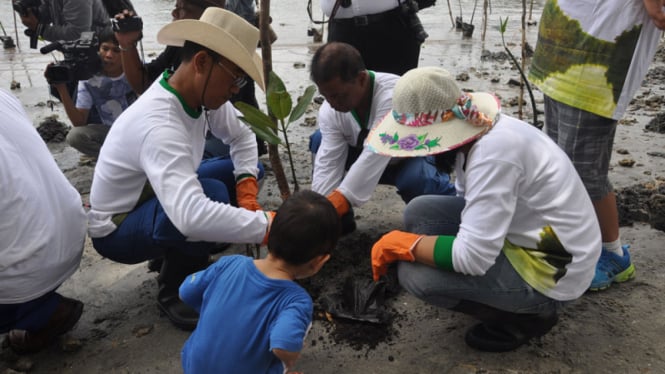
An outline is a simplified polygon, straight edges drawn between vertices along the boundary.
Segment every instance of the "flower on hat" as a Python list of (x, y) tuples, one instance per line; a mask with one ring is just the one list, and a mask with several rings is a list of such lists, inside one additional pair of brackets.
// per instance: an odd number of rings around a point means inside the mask
[(440, 137), (433, 139), (429, 139), (426, 134), (419, 136), (414, 134), (410, 134), (404, 137), (400, 138), (397, 132), (392, 135), (385, 133), (378, 134), (379, 135), (383, 144), (391, 144), (390, 149), (401, 150), (406, 150), (408, 151), (413, 150), (430, 149), (439, 146)]

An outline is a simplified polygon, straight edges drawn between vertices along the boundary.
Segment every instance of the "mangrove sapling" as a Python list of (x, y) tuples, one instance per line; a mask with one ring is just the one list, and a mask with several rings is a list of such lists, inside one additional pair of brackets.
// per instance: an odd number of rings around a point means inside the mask
[[(507, 46), (505, 42), (504, 35), (507, 27), (508, 17), (504, 21), (500, 16), (500, 30), (502, 42), (505, 50), (509, 56), (514, 65), (518, 70), (520, 74), (522, 79), (526, 86), (529, 94), (532, 106), (533, 118), (533, 125), (540, 128), (537, 119), (537, 115), (536, 104), (532, 90), (530, 84), (525, 75), (524, 72), (519, 63)], [(523, 42), (522, 44), (522, 48), (525, 48)], [(521, 101), (521, 95), (520, 98)]]
[[(294, 108), (291, 95), (288, 93), (282, 80), (274, 71), (270, 71), (269, 76), (268, 83), (266, 91), (268, 114), (264, 113), (260, 110), (248, 104), (241, 102), (235, 103), (236, 107), (243, 115), (239, 118), (246, 124), (261, 138), (267, 142), (274, 145), (282, 144), (282, 141), (277, 132), (281, 132), (284, 139), (283, 143), (286, 149), (293, 179), (294, 188), (294, 192), (299, 190), (292, 153), (287, 131), (290, 124), (302, 117), (312, 100), (316, 90), (314, 85), (308, 86), (302, 96), (299, 97)], [(279, 123), (279, 125), (273, 121), (271, 117), (275, 118)]]

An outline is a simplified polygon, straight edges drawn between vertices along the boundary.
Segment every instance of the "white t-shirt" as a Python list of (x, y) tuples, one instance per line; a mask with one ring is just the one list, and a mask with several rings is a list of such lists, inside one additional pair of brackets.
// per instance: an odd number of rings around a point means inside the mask
[(641, 85), (657, 49), (662, 31), (657, 28), (645, 9), (643, 0), (549, 0), (545, 5), (541, 21), (535, 53), (530, 67), (529, 78), (544, 94), (559, 102), (600, 116), (617, 120), (622, 117), (635, 92)]
[[(351, 112), (344, 113), (334, 110), (326, 100), (320, 107), (317, 120), (322, 136), (322, 141), (316, 156), (311, 189), (326, 196), (338, 186), (341, 193), (345, 196), (352, 206), (360, 206), (369, 200), (391, 158), (364, 149), (358, 158), (345, 176), (345, 165), (349, 146), (355, 146), (361, 129), (360, 125)], [(368, 122), (373, 128), (392, 108), (392, 94), (394, 86), (399, 76), (392, 74), (375, 72), (373, 94)]]
[[(395, 8), (399, 5), (397, 0), (352, 0), (350, 6), (345, 8), (340, 5), (334, 18), (350, 18), (358, 16), (381, 13)], [(327, 17), (330, 17), (336, 0), (321, 0), (321, 9)]]
[(203, 153), (207, 129), (229, 146), (235, 177), (244, 174), (258, 175), (258, 155), (254, 133), (238, 119), (238, 113), (229, 101), (218, 109), (208, 111), (207, 115), (185, 107), (163, 77), (155, 81), (140, 98), (120, 115), (109, 132), (100, 153), (96, 166), (90, 195), (91, 209), (89, 213), (89, 235), (94, 238), (103, 237), (117, 229), (111, 220), (113, 215), (133, 210), (145, 185), (148, 180), (166, 214), (177, 229), (190, 241), (245, 243), (260, 243), (265, 235), (268, 222), (263, 211), (254, 212), (210, 200), (204, 193), (197, 176), (197, 172)]
[(18, 99), (5, 90), (0, 90), (0, 195), (0, 304), (16, 304), (35, 299), (54, 289), (75, 272), (79, 265), (85, 240), (86, 220), (80, 195), (61, 172), (46, 145), (37, 132)]
[[(459, 195), (465, 198), (466, 204), (462, 213), (460, 229), (453, 243), (452, 259), (455, 271), (472, 275), (482, 275), (492, 266), (501, 249), (525, 281), (544, 295), (557, 300), (571, 300), (580, 296), (589, 286), (602, 245), (599, 226), (592, 203), (574, 167), (565, 153), (541, 131), (530, 125), (512, 117), (502, 115), (498, 123), (472, 146), (466, 158), (459, 152), (456, 162), (456, 188)], [(556, 242), (554, 235), (559, 239), (560, 247), (550, 245)]]

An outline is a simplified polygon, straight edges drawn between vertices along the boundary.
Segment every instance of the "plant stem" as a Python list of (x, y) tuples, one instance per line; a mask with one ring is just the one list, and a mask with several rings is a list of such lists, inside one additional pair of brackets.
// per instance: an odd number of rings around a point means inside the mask
[(507, 53), (511, 59), (513, 63), (518, 70), (527, 87), (530, 98), (532, 104), (533, 118), (533, 125), (539, 128), (537, 120), (537, 116), (536, 105), (532, 90), (528, 81), (523, 71), (518, 62), (514, 56), (508, 48), (505, 42), (503, 33), (501, 33), (502, 43)]
[(299, 187), (296, 176), (294, 164), (290, 145), (288, 138), (286, 126), (284, 121), (282, 120), (280, 124), (282, 128), (282, 132), (284, 137), (286, 149), (287, 149), (287, 153), (292, 174), (294, 186), (294, 192), (295, 192), (299, 191)]

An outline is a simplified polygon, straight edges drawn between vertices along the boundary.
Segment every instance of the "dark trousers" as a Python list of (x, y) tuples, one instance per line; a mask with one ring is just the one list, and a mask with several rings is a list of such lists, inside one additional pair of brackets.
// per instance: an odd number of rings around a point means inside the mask
[(44, 327), (55, 311), (62, 297), (53, 290), (35, 299), (23, 303), (15, 304), (0, 304), (0, 333), (5, 333), (13, 329), (32, 331), (36, 331)]
[(328, 31), (328, 42), (334, 41), (347, 43), (359, 50), (367, 68), (374, 71), (391, 73), (401, 75), (407, 71), (418, 66), (421, 41), (416, 40), (415, 33), (406, 23), (399, 10), (395, 9), (387, 12), (377, 21), (365, 24), (352, 19), (332, 19), (329, 24)]

